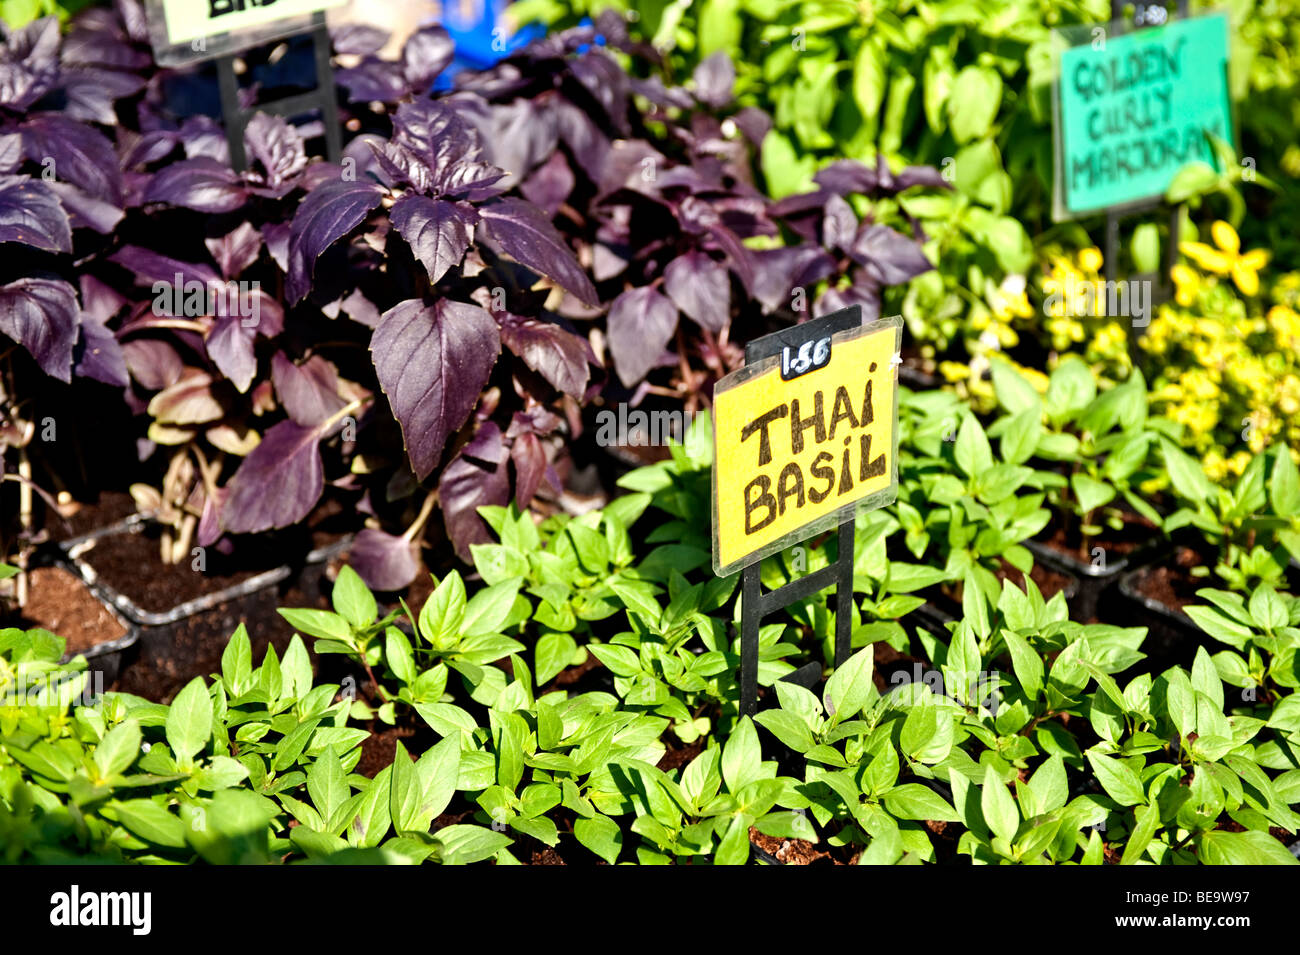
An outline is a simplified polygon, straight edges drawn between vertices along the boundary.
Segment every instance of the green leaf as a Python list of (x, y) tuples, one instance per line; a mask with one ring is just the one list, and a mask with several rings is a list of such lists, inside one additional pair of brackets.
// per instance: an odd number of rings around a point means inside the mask
[(280, 608), (277, 612), (292, 626), (300, 632), (318, 639), (332, 640), (349, 645), (353, 642), (351, 627), (343, 617), (327, 611), (313, 609), (293, 608)]
[(615, 645), (608, 645), (592, 644), (586, 648), (610, 670), (616, 675), (622, 677), (632, 677), (642, 672), (640, 661), (636, 654), (628, 648)]
[(1184, 165), (1172, 178), (1165, 194), (1166, 201), (1172, 205), (1180, 204), (1195, 196), (1216, 190), (1219, 186), (1219, 174), (1206, 162), (1198, 160)]
[(1071, 475), (1070, 482), (1079, 506), (1080, 512), (1085, 515), (1111, 502), (1116, 496), (1115, 488), (1108, 483), (1096, 480), (1081, 473)]
[(539, 638), (534, 651), (534, 668), (538, 687), (547, 683), (572, 663), (578, 645), (568, 633), (546, 632)]
[(993, 467), (993, 457), (989, 443), (983, 429), (973, 415), (967, 415), (962, 421), (954, 447), (955, 462), (965, 475), (972, 477), (982, 474)]
[(1120, 861), (1120, 865), (1132, 865), (1138, 863), (1159, 826), (1160, 820), (1160, 808), (1158, 802), (1154, 801), (1137, 813), (1136, 823), (1125, 847)]
[(988, 135), (1001, 105), (1002, 93), (1002, 81), (1000, 76), (992, 67), (971, 65), (963, 68), (956, 76), (947, 104), (950, 131), (959, 144)]
[(1029, 645), (1025, 638), (1013, 630), (1003, 630), (1002, 635), (1011, 656), (1013, 670), (1026, 696), (1031, 700), (1037, 698), (1043, 687), (1044, 666), (1042, 658)]
[(509, 617), (519, 591), (520, 581), (516, 579), (500, 582), (484, 588), (476, 593), (467, 603), (461, 625), (462, 632), (469, 636), (501, 632)]
[(1207, 865), (1295, 865), (1300, 863), (1280, 841), (1263, 831), (1230, 832), (1210, 831), (1199, 836), (1199, 859)]
[(133, 763), (140, 751), (142, 736), (138, 721), (128, 720), (109, 731), (100, 742), (94, 753), (93, 760), (102, 780), (123, 772)]
[(170, 706), (165, 725), (167, 742), (179, 761), (187, 761), (203, 750), (211, 734), (213, 717), (212, 702), (204, 680), (198, 676), (182, 689)]
[(127, 801), (109, 803), (105, 808), (105, 814), (115, 819), (132, 834), (150, 843), (171, 848), (182, 848), (186, 844), (185, 827), (181, 819), (150, 799), (135, 799)]
[(445, 827), (439, 830), (434, 837), (441, 847), (441, 863), (447, 865), (464, 865), (489, 859), (514, 841), (503, 833), (483, 827), (472, 825), (458, 824)]
[(981, 811), (986, 822), (993, 834), (1009, 842), (1013, 842), (1020, 825), (1020, 815), (1015, 800), (992, 767), (987, 767), (981, 793)]
[(1142, 784), (1137, 774), (1130, 768), (1119, 760), (1102, 754), (1088, 753), (1087, 758), (1099, 783), (1110, 797), (1122, 806), (1134, 806), (1144, 803), (1146, 799)]
[(335, 812), (351, 794), (340, 759), (333, 746), (329, 746), (314, 762), (307, 773), (307, 789), (313, 803), (323, 820), (329, 820)]
[(359, 575), (349, 566), (345, 565), (340, 570), (331, 595), (331, 602), (335, 611), (355, 627), (359, 629), (365, 628), (375, 621), (378, 611), (376, 600)]
[(1028, 784), (1037, 804), (1037, 814), (1047, 814), (1065, 806), (1069, 796), (1068, 783), (1062, 758), (1059, 754), (1054, 754), (1035, 771)]
[(1160, 271), (1160, 243), (1158, 229), (1154, 223), (1142, 223), (1135, 228), (1130, 242), (1130, 250), (1135, 270), (1139, 273), (1155, 273)]
[(228, 694), (232, 696), (241, 696), (250, 686), (252, 667), (251, 644), (244, 624), (240, 622), (222, 654), (222, 674), (227, 687)]
[(961, 822), (960, 816), (948, 802), (928, 787), (917, 783), (907, 783), (894, 788), (885, 794), (884, 801), (886, 810), (899, 819), (923, 821), (944, 821)]
[(778, 740), (796, 752), (805, 753), (814, 746), (814, 741), (810, 730), (804, 721), (792, 713), (777, 708), (757, 713), (753, 719), (774, 735)]
[(460, 574), (453, 570), (441, 582), (427, 600), (419, 615), (418, 628), (422, 637), (433, 646), (442, 646), (449, 637), (457, 636), (466, 608), (466, 593)]
[(721, 761), (722, 775), (730, 793), (737, 793), (742, 787), (760, 777), (761, 771), (761, 749), (757, 733), (750, 718), (747, 716), (740, 719), (724, 746)]
[(868, 646), (853, 654), (843, 665), (836, 669), (827, 682), (823, 700), (825, 709), (835, 724), (846, 721), (859, 712), (868, 701), (874, 690), (872, 679), (873, 665), (873, 646)]
[(598, 814), (589, 818), (577, 819), (574, 823), (574, 835), (581, 844), (612, 866), (616, 861), (623, 843), (623, 835), (618, 825), (606, 816)]

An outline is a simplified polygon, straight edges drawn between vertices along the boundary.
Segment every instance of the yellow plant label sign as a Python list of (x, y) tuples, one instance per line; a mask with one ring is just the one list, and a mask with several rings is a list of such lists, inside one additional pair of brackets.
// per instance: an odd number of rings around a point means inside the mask
[(719, 380), (714, 391), (713, 560), (715, 574), (728, 574), (850, 518), (857, 507), (881, 507), (895, 500), (897, 489), (897, 371), (902, 319), (892, 318), (818, 337), (818, 320), (794, 327), (776, 352)]
[(314, 13), (342, 4), (345, 0), (163, 0), (167, 37), (171, 44), (186, 43), (195, 39), (263, 25), (277, 20)]

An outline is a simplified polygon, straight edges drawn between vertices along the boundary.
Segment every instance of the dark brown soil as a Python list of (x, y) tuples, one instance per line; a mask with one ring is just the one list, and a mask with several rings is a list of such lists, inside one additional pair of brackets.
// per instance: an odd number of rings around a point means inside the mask
[(668, 749), (658, 763), (656, 768), (666, 771), (670, 771), (687, 765), (704, 750), (704, 740), (702, 738), (690, 744), (684, 744), (679, 748)]
[(1184, 607), (1202, 600), (1196, 594), (1196, 590), (1213, 584), (1209, 577), (1194, 577), (1190, 572), (1193, 567), (1204, 565), (1205, 559), (1193, 549), (1180, 547), (1175, 550), (1173, 563), (1144, 568), (1137, 573), (1135, 582), (1138, 593), (1180, 613)]
[(841, 865), (846, 863), (833, 857), (831, 852), (819, 848), (817, 844), (799, 839), (787, 839), (765, 835), (752, 826), (749, 833), (751, 843), (786, 865), (810, 865), (814, 864)]
[[(1049, 600), (1057, 593), (1066, 592), (1069, 597), (1068, 589), (1072, 582), (1071, 577), (1036, 562), (1032, 567), (1029, 575), (1045, 599)], [(994, 573), (999, 580), (1008, 580), (1021, 588), (1025, 587), (1024, 574), (1003, 559), (999, 570)]]
[(362, 744), (362, 755), (355, 770), (356, 773), (372, 778), (386, 767), (392, 764), (395, 757), (397, 742), (401, 741), (405, 749), (414, 756), (418, 757), (426, 747), (417, 741), (418, 731), (416, 727), (399, 725), (380, 728), (373, 723), (369, 728), (371, 735)]
[(46, 526), (50, 539), (57, 542), (67, 540), (113, 524), (125, 519), (136, 512), (135, 502), (127, 492), (106, 491), (101, 493), (97, 501), (73, 504), (71, 513), (64, 517), (48, 512)]
[(240, 537), (227, 555), (215, 547), (204, 548), (202, 569), (195, 569), (195, 558), (188, 556), (179, 564), (163, 564), (160, 554), (161, 528), (150, 525), (136, 532), (123, 532), (102, 537), (80, 556), (106, 585), (128, 597), (141, 609), (158, 614), (187, 601), (224, 590), (287, 562), (300, 562), (310, 550), (339, 540), (349, 528), (340, 504), (330, 499), (317, 508), (304, 525), (273, 534)]
[(1078, 532), (1079, 525), (1072, 515), (1068, 528), (1057, 515), (1037, 540), (1051, 549), (1084, 563), (1090, 562), (1094, 548), (1101, 548), (1109, 558), (1121, 558), (1133, 553), (1151, 540), (1158, 530), (1150, 521), (1138, 514), (1124, 514), (1124, 527), (1118, 532), (1104, 525), (1101, 534), (1085, 539)]
[(24, 629), (40, 627), (66, 639), (68, 653), (73, 654), (87, 651), (98, 645), (120, 639), (128, 630), (99, 600), (78, 576), (60, 567), (39, 567), (29, 573), (29, 599), (21, 614), (13, 617), (11, 625)]
[[(254, 666), (261, 664), (268, 646), (274, 646), (281, 657), (296, 631), (275, 611), (275, 607), (316, 607), (327, 610), (328, 602), (315, 587), (294, 587), (284, 590), (273, 587), (247, 598), (225, 602), (166, 627), (145, 628), (113, 689), (134, 694), (158, 702), (169, 702), (179, 690), (194, 678), (220, 672), (221, 658), (230, 637), (241, 622), (245, 623), (252, 647)], [(315, 668), (316, 661), (311, 638), (304, 639)]]

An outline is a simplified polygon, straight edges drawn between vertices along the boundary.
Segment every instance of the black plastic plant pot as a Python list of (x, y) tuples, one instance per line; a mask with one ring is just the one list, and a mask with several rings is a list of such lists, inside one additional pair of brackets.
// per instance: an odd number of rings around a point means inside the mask
[(1072, 614), (1076, 619), (1087, 621), (1095, 618), (1107, 623), (1114, 614), (1111, 598), (1121, 577), (1127, 572), (1157, 560), (1162, 555), (1157, 545), (1161, 538), (1154, 534), (1151, 539), (1116, 560), (1108, 560), (1101, 564), (1083, 560), (1036, 540), (1025, 541), (1024, 545), (1033, 554), (1035, 561), (1051, 569), (1074, 577), (1077, 583), (1076, 592), (1070, 602)]
[(140, 680), (132, 673), (131, 693), (145, 691), (157, 697), (167, 697), (195, 675), (207, 674), (214, 640), (223, 644), (242, 622), (256, 630), (258, 622), (279, 621), (276, 612), (285, 594), (295, 592), (290, 605), (309, 605), (320, 601), (325, 566), (351, 542), (347, 537), (311, 551), (294, 563), (285, 563), (262, 570), (231, 585), (180, 602), (165, 610), (149, 610), (103, 580), (93, 564), (95, 544), (112, 535), (141, 533), (147, 523), (136, 516), (60, 544), (62, 557), (93, 590), (135, 627), (137, 638), (134, 649), (126, 656), (126, 665), (140, 668)]
[(1204, 634), (1187, 615), (1142, 592), (1141, 584), (1160, 565), (1151, 564), (1128, 571), (1118, 581), (1118, 593), (1122, 599), (1116, 611), (1126, 626), (1146, 626), (1148, 635), (1141, 648), (1148, 656), (1151, 663), (1161, 669), (1177, 664), (1190, 666), (1195, 656), (1196, 648), (1203, 642)]
[(55, 560), (48, 565), (57, 567), (78, 578), (97, 599), (104, 609), (125, 632), (114, 640), (98, 643), (90, 647), (66, 652), (62, 662), (67, 662), (80, 655), (85, 658), (90, 674), (87, 692), (97, 696), (114, 683), (120, 675), (141, 635), (140, 627), (125, 616), (114, 604), (113, 600), (100, 588), (83, 580), (76, 567), (67, 561)]

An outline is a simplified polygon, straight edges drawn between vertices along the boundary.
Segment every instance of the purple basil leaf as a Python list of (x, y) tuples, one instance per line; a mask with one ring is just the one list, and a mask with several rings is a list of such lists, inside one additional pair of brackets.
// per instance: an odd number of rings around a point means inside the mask
[(127, 303), (127, 299), (112, 288), (93, 276), (83, 273), (79, 279), (79, 287), (82, 306), (81, 311), (84, 319), (103, 325), (116, 316)]
[(110, 235), (125, 216), (125, 211), (117, 206), (92, 197), (76, 186), (55, 180), (46, 184), (55, 193), (67, 214), (72, 228), (91, 228), (103, 235)]
[(113, 7), (128, 37), (138, 43), (148, 43), (150, 34), (148, 23), (143, 4), (137, 0), (114, 0)]
[(719, 50), (697, 65), (693, 74), (696, 97), (706, 106), (720, 108), (728, 104), (733, 99), (733, 88), (736, 77), (735, 66), (730, 56), (725, 51)]
[(21, 164), (23, 160), (22, 153), (22, 136), (18, 133), (0, 134), (0, 175), (6, 175), (15, 171)]
[(183, 362), (174, 348), (165, 341), (146, 338), (134, 338), (122, 344), (124, 359), (132, 377), (146, 389), (156, 391), (169, 387), (179, 381), (184, 369)]
[(117, 387), (127, 387), (130, 381), (121, 345), (111, 330), (101, 323), (87, 317), (81, 324), (81, 338), (74, 351), (74, 362), (76, 375), (86, 377)]
[(245, 139), (250, 163), (260, 164), (262, 181), (271, 188), (277, 188), (301, 172), (307, 164), (303, 135), (281, 117), (259, 112), (251, 118), (245, 130)]
[(499, 328), (489, 314), (478, 306), (441, 299), (432, 308), (417, 300), (408, 300), (385, 312), (372, 337), (371, 348), (378, 379), (399, 423), (414, 472), (421, 481), (428, 476), (437, 463), (447, 439), (467, 421), (489, 377), (500, 350)]
[(367, 55), (379, 52), (387, 43), (390, 37), (388, 32), (363, 23), (349, 23), (329, 28), (335, 53), (344, 54)]
[(628, 82), (626, 72), (608, 55), (594, 49), (569, 63), (570, 71), (596, 100), (604, 111), (615, 131), (622, 135), (627, 135), (629, 131), (627, 116), (628, 100)]
[(117, 157), (109, 140), (91, 127), (57, 114), (36, 114), (20, 125), (25, 155), (29, 160), (52, 169), (56, 178), (77, 185), (93, 197), (120, 206), (122, 202), (122, 181)]
[(371, 589), (383, 591), (391, 591), (403, 589), (414, 580), (419, 570), (419, 548), (417, 544), (402, 537), (388, 534), (378, 529), (366, 528), (358, 533), (349, 549), (348, 563)]
[(760, 146), (773, 125), (771, 117), (763, 110), (753, 107), (744, 107), (731, 118), (748, 140), (755, 146)]
[(882, 285), (899, 285), (933, 268), (925, 256), (919, 243), (886, 226), (874, 224), (863, 224), (849, 252), (853, 259), (866, 267), (869, 273)]
[(545, 453), (540, 441), (534, 433), (526, 432), (516, 437), (511, 447), (510, 455), (515, 467), (516, 479), (516, 498), (521, 509), (528, 507), (546, 474), (548, 463)]
[(583, 339), (555, 324), (530, 319), (521, 321), (508, 321), (501, 326), (501, 339), (508, 349), (522, 360), (527, 367), (541, 375), (558, 391), (581, 399), (587, 387), (590, 375), (587, 356), (589, 347)]
[(74, 347), (78, 336), (80, 313), (74, 289), (64, 281), (36, 278), (22, 278), (0, 288), (0, 332), (25, 347), (45, 373), (66, 383), (70, 382)]
[(257, 371), (257, 363), (254, 351), (256, 328), (246, 325), (240, 315), (229, 314), (216, 317), (204, 340), (209, 357), (225, 377), (233, 383), (239, 392), (243, 393), (248, 390)]
[(875, 169), (855, 160), (843, 159), (832, 162), (814, 175), (813, 179), (822, 188), (841, 195), (856, 193), (871, 195), (875, 192), (879, 184), (879, 178)]
[(305, 428), (289, 419), (272, 426), (264, 435), (260, 443), (244, 459), (228, 484), (229, 496), (221, 510), (221, 527), (231, 533), (255, 533), (296, 524), (309, 514), (323, 492), (323, 467), (318, 444), (324, 434), (320, 428)]
[(838, 195), (833, 194), (828, 196), (825, 204), (822, 231), (822, 244), (827, 248), (833, 250), (846, 250), (852, 246), (859, 225), (857, 216), (847, 201)]
[(677, 309), (669, 299), (648, 286), (624, 291), (610, 306), (607, 325), (609, 347), (617, 373), (625, 385), (631, 387), (639, 383), (658, 362), (677, 327), (678, 317)]
[(565, 155), (557, 150), (520, 185), (520, 190), (528, 200), (552, 216), (568, 198), (575, 185), (575, 179)]
[(223, 536), (221, 525), (221, 512), (229, 493), (228, 488), (216, 488), (213, 494), (205, 494), (197, 530), (196, 539), (199, 546), (204, 547), (210, 547), (217, 543)]
[(237, 276), (256, 261), (260, 255), (263, 241), (261, 233), (248, 222), (243, 222), (230, 232), (218, 237), (205, 239), (205, 244), (226, 279), (231, 279)]
[(611, 140), (583, 110), (565, 100), (558, 100), (553, 103), (553, 109), (560, 138), (568, 147), (581, 168), (592, 182), (602, 182), (603, 173), (611, 148)]
[(844, 289), (828, 288), (818, 301), (816, 312), (821, 313), (836, 311), (856, 305), (862, 307), (862, 319), (864, 323), (878, 318), (881, 311), (881, 299), (879, 286), (869, 280), (862, 280), (858, 278), (853, 284)]
[(179, 142), (179, 136), (175, 131), (161, 129), (147, 132), (137, 136), (128, 132), (123, 132), (119, 137), (119, 151), (122, 156), (121, 165), (124, 170), (129, 170), (156, 162), (168, 156)]
[(689, 93), (677, 87), (669, 88), (665, 86), (661, 78), (657, 76), (652, 76), (647, 79), (630, 78), (629, 83), (631, 91), (662, 107), (673, 107), (681, 109), (689, 109), (695, 104)]
[(67, 214), (55, 194), (44, 182), (24, 176), (0, 176), (0, 243), (18, 242), (50, 252), (72, 252), (71, 231)]
[(223, 127), (214, 119), (205, 115), (188, 116), (182, 123), (178, 134), (187, 158), (209, 157), (228, 166), (230, 162), (228, 144)]
[(60, 73), (59, 84), (66, 97), (65, 113), (74, 119), (106, 125), (116, 125), (117, 119), (114, 104), (116, 100), (133, 95), (145, 86), (145, 82), (141, 77), (121, 71), (90, 68), (64, 69)]
[(57, 17), (44, 17), (8, 34), (0, 48), (0, 105), (16, 111), (24, 110), (45, 95), (56, 84), (58, 73), (57, 54), (60, 40)]
[(240, 177), (228, 166), (206, 156), (178, 161), (169, 165), (155, 175), (145, 195), (145, 202), (159, 202), (207, 213), (227, 213), (239, 208), (247, 201), (247, 192)]
[(272, 378), (277, 396), (291, 419), (301, 425), (308, 427), (319, 425), (347, 404), (338, 394), (338, 378), (332, 365), (320, 356), (314, 356), (298, 366), (280, 351), (272, 359)]
[[(438, 487), (447, 533), (462, 560), (470, 560), (472, 544), (489, 542), (490, 538), (487, 526), (478, 513), (478, 508), (485, 506), (504, 506), (509, 500), (509, 483), (506, 464), (502, 463), (493, 464), (461, 453), (443, 470)], [(496, 444), (501, 445), (501, 435), (496, 425), (489, 421), (480, 425), (479, 432), (484, 438), (480, 445), (491, 439), (494, 432)]]
[(407, 41), (402, 52), (402, 72), (409, 86), (418, 94), (424, 93), (436, 78), (452, 61), (455, 51), (455, 45), (447, 31), (442, 26), (430, 26), (417, 31)]
[(588, 305), (595, 306), (599, 301), (595, 288), (559, 232), (543, 212), (525, 201), (513, 198), (506, 198), (480, 208), (486, 228), (505, 252), (521, 264), (550, 279)]
[(677, 307), (700, 326), (714, 333), (720, 333), (726, 326), (730, 318), (730, 284), (726, 268), (703, 252), (690, 251), (673, 260), (667, 267), (664, 274), (664, 289)]
[(488, 142), (493, 163), (511, 175), (510, 186), (529, 173), (548, 157), (555, 157), (558, 138), (554, 114), (551, 110), (529, 99), (521, 99), (510, 104), (493, 107)]
[(426, 269), (431, 283), (437, 283), (450, 268), (459, 265), (472, 239), (473, 229), (478, 217), (472, 208), (464, 207), (450, 201), (429, 198), (417, 195), (407, 195), (397, 201), (389, 211), (392, 224), (406, 241)]
[(797, 287), (806, 289), (835, 273), (836, 261), (820, 247), (810, 243), (755, 252), (756, 262), (754, 295), (768, 313), (791, 305), (791, 291)]
[(931, 166), (909, 166), (894, 177), (894, 185), (898, 192), (918, 185), (951, 190), (953, 186), (944, 179), (940, 171)]
[(287, 304), (295, 304), (308, 294), (316, 260), (331, 245), (357, 227), (380, 202), (384, 193), (380, 187), (369, 183), (341, 181), (319, 186), (305, 198), (294, 215), (289, 246), (289, 266), (286, 290)]
[(199, 282), (206, 286), (220, 282), (220, 278), (212, 268), (204, 264), (183, 262), (142, 247), (126, 245), (110, 256), (109, 260), (120, 265), (133, 274), (137, 285), (152, 286), (162, 282), (171, 285), (179, 281), (183, 283)]
[(337, 84), (347, 90), (349, 103), (367, 103), (372, 102), (391, 103), (399, 100), (406, 94), (407, 86), (392, 63), (369, 57), (356, 66), (336, 70), (335, 75)]

